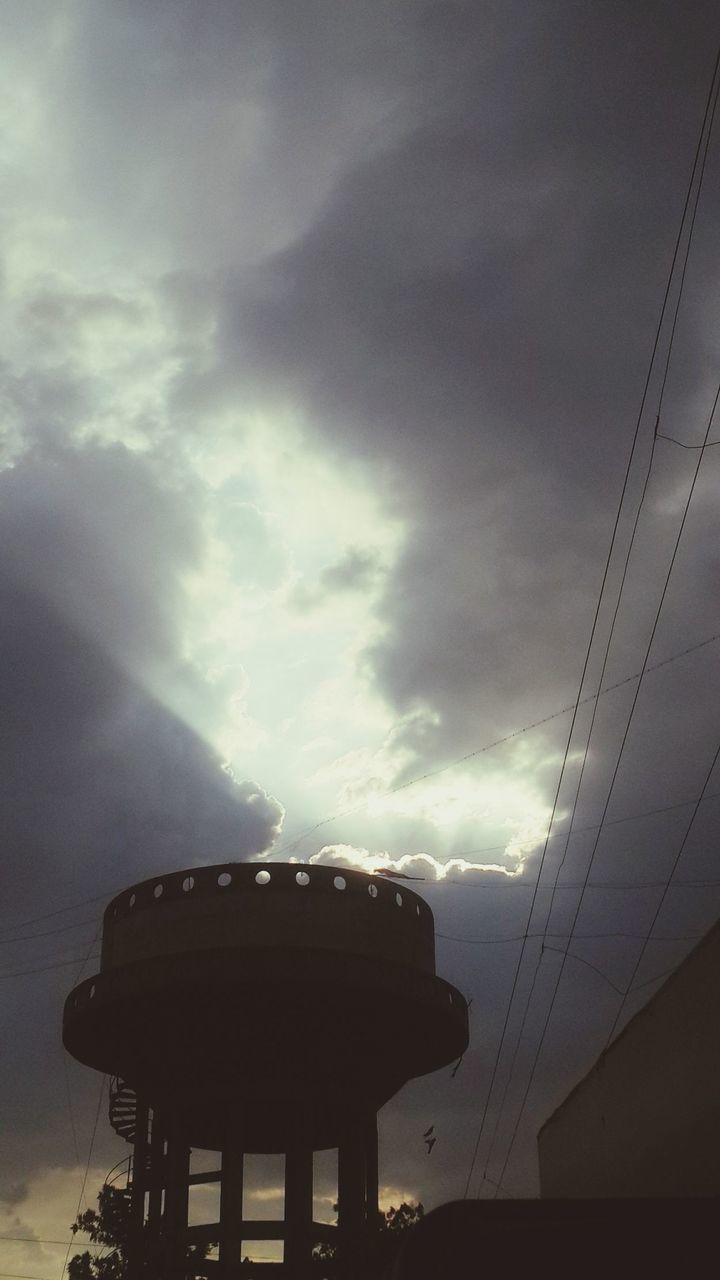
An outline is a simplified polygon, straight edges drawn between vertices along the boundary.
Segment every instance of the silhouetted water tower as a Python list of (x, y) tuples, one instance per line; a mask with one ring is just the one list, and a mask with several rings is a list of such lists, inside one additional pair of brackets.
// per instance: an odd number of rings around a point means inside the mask
[[(324, 1240), (336, 1245), (336, 1275), (351, 1275), (378, 1230), (377, 1111), (406, 1082), (459, 1058), (467, 1044), (467, 1005), (460, 992), (435, 975), (433, 915), (426, 903), (403, 885), (359, 872), (312, 865), (236, 863), (194, 868), (138, 883), (116, 897), (105, 911), (100, 973), (78, 984), (65, 1003), (63, 1043), (76, 1059), (114, 1078), (110, 1107), (112, 1124), (134, 1145), (131, 1170), (131, 1277), (155, 1275), (165, 1280), (213, 1272), (213, 1263), (187, 1263), (190, 1244), (219, 1241), (218, 1274), (227, 1277), (248, 1274), (241, 1265), (250, 1241), (283, 1240), (282, 1274), (296, 1278), (328, 1273), (311, 1260), (313, 1246)], [(285, 1154), (284, 1218), (275, 1222), (242, 1219), (244, 1158), (251, 1153)], [(329, 1148), (338, 1150), (338, 1226), (313, 1222), (313, 1152)], [(188, 1227), (190, 1187), (214, 1179), (220, 1183), (219, 1222)], [(222, 1153), (215, 1173), (190, 1173), (190, 1148), (206, 1148)]]

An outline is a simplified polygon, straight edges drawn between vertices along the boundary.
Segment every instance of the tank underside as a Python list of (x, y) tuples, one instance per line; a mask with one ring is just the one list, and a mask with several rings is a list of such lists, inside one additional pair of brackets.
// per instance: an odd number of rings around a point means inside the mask
[(307, 1139), (314, 1150), (339, 1146), (347, 1122), (360, 1101), (378, 1109), (409, 1079), (435, 1070), (459, 1057), (468, 1045), (467, 1008), (462, 995), (442, 979), (409, 967), (368, 956), (272, 946), (267, 948), (226, 948), (157, 956), (103, 972), (79, 985), (66, 1001), (62, 1038), (69, 1053), (90, 1067), (121, 1077), (161, 1111), (168, 1130), (182, 1132), (193, 1147), (223, 1148), (231, 1138), (249, 1152), (284, 1151), (297, 1131), (298, 1113), (306, 1117)]

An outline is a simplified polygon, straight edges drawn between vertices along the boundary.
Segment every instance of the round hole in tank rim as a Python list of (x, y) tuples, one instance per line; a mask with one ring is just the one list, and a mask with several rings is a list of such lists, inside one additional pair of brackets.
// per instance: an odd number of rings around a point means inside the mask
[(269, 871), (265, 870), (260, 870), (255, 877), (255, 881), (258, 885), (262, 886), (266, 885), (270, 882), (271, 878)]
[(397, 905), (401, 908), (403, 901), (402, 894), (398, 891), (395, 895), (395, 900)]
[(421, 913), (421, 909), (419, 904), (416, 904), (416, 913), (418, 917), (419, 917)]
[(90, 988), (89, 994), (89, 998), (92, 999), (95, 997), (97, 988), (96, 989), (96, 984), (93, 983)]
[(136, 902), (136, 896), (134, 892), (130, 897), (128, 902), (128, 906), (131, 910), (133, 908)]
[(218, 877), (217, 882), (218, 886), (222, 888), (226, 887), (230, 885), (232, 881), (232, 875), (227, 872), (222, 872)]
[(193, 876), (186, 876), (182, 882), (182, 888), (184, 892), (190, 892), (194, 887), (195, 882)]
[(310, 882), (310, 878), (308, 873), (304, 871), (297, 872), (295, 877), (296, 883), (300, 886), (307, 886)]
[(153, 890), (153, 894), (156, 899), (158, 899), (162, 896), (163, 892), (163, 883), (159, 883), (155, 885)]
[(448, 994), (449, 1003), (452, 1004), (453, 1002), (453, 994), (451, 990)]
[(377, 886), (372, 882), (368, 887), (368, 893), (371, 898), (377, 898), (378, 890)]
[(346, 881), (344, 877), (339, 875), (334, 877), (333, 883), (336, 890), (343, 891), (346, 887)]

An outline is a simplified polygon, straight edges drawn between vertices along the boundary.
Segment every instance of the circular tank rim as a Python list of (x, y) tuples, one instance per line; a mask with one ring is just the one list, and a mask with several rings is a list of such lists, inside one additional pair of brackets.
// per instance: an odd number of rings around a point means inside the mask
[[(432, 1032), (428, 1022), (428, 1041), (433, 1041), (438, 1058), (443, 1055), (436, 1034), (451, 1019), (455, 1029), (448, 1038), (454, 1042), (459, 1034), (467, 1043), (468, 1005), (462, 993), (445, 979), (410, 966), (389, 963), (386, 959), (348, 954), (334, 957), (330, 966), (326, 952), (306, 952), (299, 956), (295, 949), (271, 946), (264, 950), (225, 948), (205, 952), (163, 956), (96, 973), (83, 980), (70, 991), (64, 1003), (62, 1032), (64, 1045), (76, 1056), (70, 1045), (80, 1024), (93, 1024), (97, 1011), (132, 1000), (166, 999), (211, 982), (221, 991), (252, 991), (254, 997), (278, 987), (297, 990), (302, 986), (308, 987), (308, 996), (339, 991), (347, 1000), (357, 997), (393, 1000), (401, 998), (423, 1011), (423, 1018), (432, 1020), (437, 1010), (438, 1028)], [(454, 1059), (457, 1043), (453, 1043), (437, 1068)], [(80, 1057), (87, 1065), (116, 1074), (115, 1070)]]
[[(136, 1089), (168, 1097), (187, 1092), (187, 1081), (192, 1079), (208, 1099), (206, 1116), (212, 1117), (221, 1100), (232, 1096), (241, 1077), (259, 1107), (268, 1096), (290, 1098), (293, 1091), (263, 1075), (262, 1059), (238, 1057), (231, 1023), (226, 1020), (227, 1009), (262, 1045), (268, 1021), (280, 1029), (280, 1041), (272, 1046), (278, 1063), (292, 1062), (296, 1087), (317, 1092), (317, 1148), (335, 1145), (326, 1139), (339, 1105), (337, 1090), (343, 1095), (351, 1081), (353, 1095), (369, 1097), (377, 1109), (410, 1079), (438, 1070), (460, 1057), (468, 1043), (467, 1005), (463, 995), (443, 979), (403, 965), (359, 956), (340, 956), (331, 965), (323, 952), (305, 954), (300, 965), (295, 951), (272, 947), (264, 953), (220, 950), (198, 956), (162, 957), (95, 974), (77, 985), (66, 999), (63, 1020), (63, 1042), (70, 1053), (87, 1066), (129, 1080)], [(213, 1064), (224, 1061), (232, 1079), (232, 1091), (225, 1090)], [(219, 1039), (208, 1046), (204, 1034), (216, 1025)], [(196, 1075), (195, 1044), (205, 1047)], [(313, 1045), (313, 1059), (304, 1062), (304, 1045)]]
[(203, 891), (220, 889), (229, 896), (245, 891), (255, 892), (259, 887), (270, 893), (291, 889), (293, 881), (297, 884), (299, 877), (307, 877), (308, 891), (332, 894), (349, 890), (350, 894), (374, 892), (372, 896), (380, 908), (393, 904), (410, 906), (419, 921), (434, 928), (433, 911), (423, 897), (406, 885), (383, 875), (318, 863), (268, 862), (261, 859), (196, 865), (172, 872), (158, 874), (130, 884), (108, 902), (103, 915), (104, 927), (136, 910), (146, 909), (171, 897), (179, 900), (195, 898), (198, 887)]
[(199, 951), (217, 946), (295, 945), (299, 950), (321, 946), (328, 951), (384, 954), (388, 959), (435, 973), (434, 919), (431, 908), (417, 893), (401, 884), (360, 871), (319, 864), (248, 862), (193, 866), (131, 884), (109, 901), (103, 916), (101, 970), (120, 966), (162, 951)]

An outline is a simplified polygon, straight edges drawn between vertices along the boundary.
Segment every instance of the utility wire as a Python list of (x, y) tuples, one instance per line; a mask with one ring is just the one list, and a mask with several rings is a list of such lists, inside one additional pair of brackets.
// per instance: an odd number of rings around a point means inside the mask
[[(66, 1245), (66, 1239), (60, 1240), (2, 1234), (0, 1234), (0, 1240), (11, 1242), (18, 1242), (42, 1245)], [(100, 1249), (105, 1247), (104, 1243), (88, 1241), (84, 1243), (83, 1247)]]
[[(107, 1076), (103, 1075), (100, 1088), (91, 1137), (87, 1160), (76, 1210), (74, 1220), (79, 1216), (88, 1178), (101, 1107)], [(73, 1231), (67, 1249), (61, 1273), (60, 1280), (63, 1280), (74, 1242), (75, 1232)]]
[[(584, 681), (590, 658), (618, 532), (619, 525), (652, 378), (677, 264), (686, 229), (686, 222), (696, 184), (696, 175), (700, 175), (690, 225), (685, 262), (682, 269), (678, 298), (671, 327), (671, 344), (674, 334), (687, 264), (687, 255), (692, 235), (717, 99), (716, 83), (720, 58), (719, 49), (715, 61), (703, 118), (656, 330), (610, 544), (571, 724), (554, 799), (550, 827), (553, 822), (564, 777)], [(464, 1198), (467, 1198), (508, 1027), (526, 947), (523, 943), (514, 974), (507, 1010), (465, 1187)], [(644, 500), (651, 468), (658, 424), (656, 420), (649, 462), (636, 514), (612, 621), (600, 683), (601, 684), (640, 513)], [(511, 1078), (532, 993), (542, 958), (541, 950), (509, 1074)], [(535, 904), (537, 890), (548, 847), (547, 838), (541, 856), (536, 890), (532, 898), (528, 920), (529, 926)], [(649, 654), (649, 646), (633, 702), (634, 710)], [(661, 397), (664, 391), (669, 363), (668, 355), (661, 387)], [(574, 816), (579, 790), (579, 782), (572, 811)], [(651, 645), (656, 631), (657, 619), (651, 635)], [(583, 763), (584, 767), (589, 741), (588, 736)], [(502, 1173), (497, 1183), (504, 1181)], [(704, 441), (708, 439), (710, 425)]]
[[(549, 934), (544, 931), (536, 933), (515, 935), (502, 938), (472, 938), (452, 936), (440, 933), (435, 933), (435, 937), (460, 944), (492, 946), (520, 942), (526, 937), (533, 939), (550, 937), (570, 939), (570, 935), (561, 933)], [(582, 934), (572, 934), (572, 940), (598, 940), (623, 939), (647, 941), (647, 935), (618, 931)], [(661, 942), (670, 942), (698, 940), (703, 934), (692, 934), (690, 935), (659, 935), (649, 940)]]
[[(547, 1033), (565, 966), (563, 958), (557, 977), (541, 1035), (533, 1060), (530, 1074), (513, 1130), (509, 1148), (498, 1181), (501, 1185), (512, 1152)], [(704, 454), (701, 450), (698, 456), (665, 580), (646, 649), (645, 662), (648, 658), (660, 618), (692, 500)], [(610, 802), (624, 752), (643, 680), (642, 672), (634, 695), (607, 793), (600, 825), (595, 840), (588, 865), (585, 880), (589, 879), (597, 850), (604, 821)], [(705, 442), (709, 436), (720, 396), (720, 386), (719, 382), (714, 399), (705, 434)], [(571, 939), (584, 900), (585, 888), (583, 884), (572, 922), (570, 932)], [(709, 778), (708, 774), (697, 802), (697, 808), (702, 801)]]
[[(535, 891), (536, 882), (523, 883), (517, 880), (507, 879), (501, 882), (494, 881), (486, 884), (475, 882), (467, 876), (463, 879), (443, 878), (438, 881), (417, 875), (416, 880), (423, 882), (429, 888), (453, 886), (491, 890), (521, 889), (527, 891)], [(609, 891), (640, 891), (667, 886), (665, 881), (586, 881), (568, 882), (556, 886), (558, 890), (573, 890), (579, 888)], [(67, 960), (57, 960), (47, 965), (0, 974), (0, 981), (23, 977), (48, 972), (77, 963), (81, 966), (74, 985), (79, 981), (79, 976), (89, 960), (100, 958), (97, 954), (89, 954)], [(686, 807), (697, 802), (685, 801), (677, 804), (640, 812), (606, 822), (605, 826), (621, 823)], [(666, 887), (671, 889), (718, 887), (720, 880), (708, 879), (675, 880)], [(482, 944), (489, 940), (501, 943), (522, 940), (524, 935), (494, 940), (460, 938), (439, 933), (437, 937), (450, 941)], [(102, 922), (101, 917), (90, 946), (96, 942)], [(720, 792), (704, 795), (704, 801), (720, 797)], [(579, 830), (598, 830), (597, 824)], [(542, 934), (530, 934), (531, 939)], [(546, 885), (540, 888), (550, 888)]]
[[(651, 816), (655, 816), (687, 807), (693, 804), (695, 800), (690, 800), (658, 807), (612, 819), (606, 820), (605, 827), (622, 824)], [(479, 854), (502, 851), (507, 848), (507, 841), (501, 844), (459, 851), (451, 856), (444, 865)], [(575, 828), (572, 834), (576, 835), (590, 831), (598, 830), (599, 824), (595, 823)], [(569, 830), (550, 833), (549, 839), (557, 839), (570, 834)], [(720, 792), (707, 795), (706, 800), (720, 797)], [(568, 882), (562, 882), (556, 888), (568, 888)], [(422, 881), (426, 877), (418, 876), (412, 877)], [(530, 888), (530, 883), (516, 886)], [(546, 883), (542, 888), (551, 888), (550, 884)], [(510, 885), (514, 882), (507, 877)], [(424, 856), (422, 852), (414, 856)]]
[(14, 943), (21, 943), (46, 937), (52, 936), (91, 924), (96, 925), (96, 919), (92, 918), (67, 924), (51, 930), (48, 930), (33, 934), (28, 934), (17, 937), (0, 937), (0, 945), (10, 945)]
[(0, 1273), (0, 1280), (48, 1280), (48, 1278), (29, 1276), (23, 1273)]
[[(626, 988), (620, 988), (599, 968), (584, 958), (574, 953), (567, 953), (570, 959), (577, 961), (594, 971), (601, 978), (614, 990), (619, 994), (624, 997), (633, 992), (639, 991), (658, 982), (676, 972), (677, 966), (670, 968), (635, 986), (630, 985)], [(544, 950), (566, 954), (558, 949), (546, 945)], [(679, 941), (684, 939), (676, 939)]]
[[(655, 426), (647, 468), (626, 551), (610, 627), (606, 640), (599, 683), (602, 687), (625, 589), (630, 563), (651, 474), (657, 438), (691, 249), (720, 86), (715, 84), (720, 57), (715, 68), (685, 204), (673, 262), (674, 267), (685, 230), (685, 217), (691, 205), (691, 213), (682, 258), (682, 264), (665, 354), (657, 406)], [(533, 980), (528, 992), (510, 1066), (507, 1073), (501, 1101), (497, 1111), (484, 1171), (488, 1170), (505, 1104), (514, 1074), (544, 952), (542, 947), (538, 954)], [(575, 787), (568, 833), (563, 853), (556, 870), (547, 916), (549, 927), (555, 903), (555, 891), (568, 855), (574, 824), (599, 706), (598, 698), (594, 704), (578, 778)], [(634, 710), (640, 685), (638, 685), (628, 721), (626, 733)], [(671, 268), (667, 298), (674, 273)]]
[[(650, 477), (670, 366), (701, 194), (720, 87), (720, 81), (717, 77), (720, 61), (720, 51), (713, 72), (709, 95), (684, 210), (677, 251), (685, 217), (691, 202), (692, 210), (682, 260), (682, 265), (665, 356), (657, 407), (656, 420), (647, 470), (625, 557), (621, 579), (605, 650), (599, 684), (602, 687), (624, 591), (633, 549)], [(568, 840), (555, 875), (556, 886), (567, 856), (585, 769), (599, 705), (597, 700), (594, 705), (569, 825)], [(548, 924), (551, 920), (554, 904), (554, 887), (548, 912)], [(692, 200), (691, 195), (697, 170), (697, 179)]]
[[(81, 1159), (72, 1103), (68, 1065), (69, 1056), (66, 1050), (62, 1045), (61, 1053), (67, 1105), (75, 1152), (78, 1166), (81, 1164)], [(78, 984), (90, 956), (91, 951), (97, 940), (100, 929), (100, 922), (98, 922), (96, 930), (87, 952), (75, 977), (74, 986)], [(85, 1205), (89, 1207), (85, 1193), (86, 1178), (82, 1181), (81, 1200), (85, 1196)]]
[(41, 967), (7, 973), (0, 973), (0, 980), (6, 980), (38, 974), (65, 967), (76, 964), (84, 959), (85, 964), (90, 959), (98, 959), (99, 955), (94, 956), (80, 957), (76, 957), (70, 960), (60, 961)]
[(634, 981), (647, 949), (649, 942), (654, 941), (653, 930), (665, 902), (672, 879), (685, 849), (705, 793), (720, 756), (720, 744), (716, 750), (694, 809), (686, 828), (684, 836), (673, 863), (667, 883), (662, 893), (628, 983), (628, 990), (623, 995), (623, 999), (615, 1017), (606, 1042), (606, 1047), (611, 1041), (626, 1003), (627, 996), (632, 989)]
[[(399, 783), (383, 792), (379, 798), (385, 798), (424, 782), (431, 780), (460, 765), (512, 740), (517, 737), (576, 710), (576, 703), (570, 703), (562, 708), (479, 747), (437, 768)], [(274, 855), (285, 852), (294, 852), (302, 842), (327, 825), (355, 815), (365, 810), (370, 802), (369, 798), (353, 807), (322, 818), (273, 851)], [(720, 639), (719, 632), (654, 664), (647, 670), (657, 670)], [(622, 687), (638, 677), (640, 672), (635, 672), (608, 686), (588, 695), (580, 700), (579, 706), (587, 705), (599, 697)], [(373, 796), (373, 801), (379, 797)]]
[(66, 1099), (75, 1155), (78, 1167), (81, 1165), (81, 1158), (77, 1132), (72, 1103), (69, 1074), (66, 1052), (63, 1045), (61, 1047), (61, 1058), (63, 1066), (63, 1071)]
[[(573, 703), (544, 717), (517, 729), (499, 739), (493, 741), (431, 772), (422, 775), (391, 789), (383, 794), (392, 795), (396, 790), (405, 789), (446, 772), (460, 764), (564, 715), (573, 710)], [(83, 907), (106, 901), (111, 896), (127, 887), (124, 881), (107, 888), (104, 892), (94, 896), (18, 922), (12, 926), (12, 932)], [(716, 633), (648, 667), (648, 673), (656, 671), (675, 662), (720, 640), (720, 633)], [(359, 812), (367, 806), (367, 802), (354, 809), (329, 816), (287, 844), (273, 851), (274, 855), (296, 847), (304, 838), (321, 826)], [(580, 705), (584, 705), (637, 679), (641, 672), (636, 672), (582, 699)], [(23, 941), (32, 937), (48, 936), (52, 933), (65, 931), (80, 926), (80, 922), (74, 922), (46, 934), (10, 936), (4, 934), (0, 939), (0, 944)], [(498, 845), (485, 848), (459, 852), (455, 857), (464, 857), (479, 853), (504, 849), (507, 845)], [(658, 809), (643, 814), (629, 816), (649, 816), (666, 810)], [(549, 838), (554, 839), (565, 833), (551, 833)], [(630, 819), (622, 818), (611, 822), (622, 822)], [(669, 809), (677, 806), (665, 806)], [(590, 827), (581, 830), (594, 829)]]
[[(624, 892), (664, 888), (666, 881), (644, 881), (640, 882), (591, 882), (584, 886), (581, 882), (569, 882), (559, 887), (570, 890), (581, 888)], [(54, 962), (43, 966), (0, 974), (0, 981), (16, 979), (54, 971), (78, 963), (84, 966), (91, 959), (100, 959), (99, 952), (87, 956)], [(523, 888), (529, 890), (534, 888), (533, 884), (522, 885), (513, 883), (482, 885), (465, 884), (459, 880), (425, 880), (419, 876), (430, 889), (447, 885), (467, 888), (498, 889)], [(462, 938), (436, 932), (436, 937), (444, 940), (467, 944), (506, 943), (523, 940), (525, 934), (499, 939)], [(720, 879), (704, 879), (700, 880), (677, 880), (667, 886), (669, 890), (686, 889), (705, 889), (720, 886)], [(573, 935), (583, 937), (637, 936), (633, 935), (599, 934), (595, 935)], [(544, 932), (529, 935), (530, 939), (545, 936)], [(549, 936), (571, 936), (564, 934), (546, 935)]]
[(672, 437), (656, 431), (656, 439), (661, 439), (673, 443), (686, 450), (696, 450), (706, 448), (711, 448), (720, 445), (720, 441), (709, 441), (706, 445), (698, 444), (689, 444), (676, 439)]

